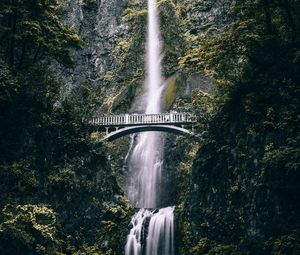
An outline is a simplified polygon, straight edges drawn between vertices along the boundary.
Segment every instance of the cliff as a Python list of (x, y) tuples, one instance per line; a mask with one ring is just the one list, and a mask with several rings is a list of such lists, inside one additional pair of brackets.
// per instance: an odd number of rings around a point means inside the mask
[[(105, 114), (143, 111), (143, 106), (140, 99), (144, 88), (145, 68), (146, 5), (143, 0), (71, 0), (52, 2), (35, 0), (31, 1), (5, 1), (0, 3), (0, 104), (1, 108), (0, 145), (0, 254), (122, 254), (129, 222), (134, 210), (124, 196), (123, 177), (127, 170), (122, 168), (129, 143), (128, 138), (123, 138), (112, 144), (98, 143), (82, 119), (96, 112)], [(297, 1), (161, 0), (159, 4), (164, 53), (163, 68), (165, 82), (163, 110), (190, 111), (197, 116), (196, 137), (190, 138), (167, 135), (163, 180), (168, 187), (161, 205), (176, 205), (177, 230), (176, 241), (178, 254), (299, 254), (300, 247), (299, 240), (299, 123), (299, 55), (300, 7)]]

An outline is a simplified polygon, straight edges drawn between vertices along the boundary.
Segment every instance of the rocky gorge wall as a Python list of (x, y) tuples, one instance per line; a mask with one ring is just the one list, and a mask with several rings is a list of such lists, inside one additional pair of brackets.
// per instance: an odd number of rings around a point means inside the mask
[[(93, 91), (101, 96), (96, 96), (102, 112), (125, 112), (130, 109), (135, 110), (134, 103), (143, 90), (144, 76), (144, 66), (146, 23), (146, 10), (145, 1), (108, 1), (78, 0), (78, 1), (65, 1), (65, 22), (74, 28), (84, 42), (83, 49), (73, 53), (74, 65), (72, 69), (57, 68), (58, 75), (67, 83), (66, 92), (74, 87), (91, 85)], [(201, 89), (205, 92), (212, 92), (213, 83), (202, 76), (195, 74), (182, 73), (179, 63), (179, 58), (183, 56), (185, 51), (194, 45), (197, 38), (209, 36), (210, 34), (222, 32), (228, 22), (227, 11), (231, 3), (227, 1), (160, 1), (162, 34), (164, 43), (164, 68), (165, 78), (170, 80), (170, 87), (176, 83), (174, 92), (181, 96), (190, 96), (193, 89)]]
[[(299, 177), (294, 164), (290, 169), (286, 161), (296, 162), (291, 155), (295, 153), (295, 123), (290, 119), (296, 119), (291, 101), (283, 99), (284, 95), (289, 95), (289, 85), (279, 87), (278, 91), (267, 82), (263, 83), (265, 77), (257, 71), (275, 63), (278, 55), (261, 67), (256, 63), (247, 68), (249, 74), (256, 73), (260, 80), (247, 76), (248, 82), (245, 86), (242, 74), (236, 82), (230, 75), (240, 71), (239, 67), (245, 65), (244, 52), (235, 59), (230, 59), (237, 49), (251, 49), (250, 53), (256, 55), (256, 51), (260, 52), (259, 60), (270, 46), (265, 46), (262, 51), (258, 50), (264, 40), (259, 41), (257, 48), (251, 48), (261, 34), (252, 36), (253, 31), (265, 22), (265, 14), (259, 0), (258, 7), (249, 1), (163, 0), (159, 1), (162, 33), (164, 44), (164, 75), (167, 81), (164, 93), (164, 110), (191, 111), (201, 117), (196, 128), (202, 137), (190, 139), (168, 135), (166, 145), (165, 180), (171, 188), (165, 193), (168, 198), (162, 203), (176, 205), (178, 224), (178, 249), (180, 254), (296, 254), (299, 249), (299, 227), (296, 218), (299, 208), (296, 198), (299, 190), (296, 181)], [(67, 10), (67, 19), (79, 32), (86, 42), (83, 51), (74, 53), (79, 66), (66, 76), (75, 77), (69, 83), (80, 85), (86, 81), (93, 83), (94, 92), (100, 95), (97, 110), (106, 113), (138, 112), (142, 109), (139, 101), (144, 85), (144, 57), (146, 26), (146, 16), (145, 1), (90, 1), (91, 8), (87, 8), (87, 2), (81, 2), (79, 10), (70, 1)], [(110, 146), (113, 168), (118, 174), (120, 184), (124, 173), (122, 166), (129, 138), (124, 138)], [(234, 2), (241, 9), (233, 15), (244, 18), (244, 13), (254, 11), (253, 15), (236, 28), (232, 24), (232, 12)], [(227, 73), (226, 79), (211, 79), (216, 74), (209, 69), (216, 62), (217, 71)], [(281, 12), (274, 7), (270, 7), (275, 17), (274, 25), (280, 20), (276, 15)], [(278, 70), (270, 72), (268, 79), (281, 71), (282, 65)], [(281, 129), (287, 122), (291, 126), (288, 132)], [(272, 97), (277, 98), (280, 93), (280, 104), (272, 102)], [(277, 164), (273, 156), (274, 152), (282, 160)], [(225, 33), (224, 37), (218, 41), (215, 36)], [(283, 110), (282, 116), (295, 116), (292, 118), (278, 117)], [(248, 35), (240, 39), (234, 32), (241, 35)], [(257, 19), (257, 23), (253, 27), (251, 22)], [(278, 78), (284, 85), (286, 79)], [(281, 131), (273, 131), (272, 125)], [(209, 40), (218, 43), (210, 45)], [(217, 44), (226, 45), (220, 49)], [(229, 61), (231, 69), (226, 69)], [(280, 111), (276, 105), (281, 105)]]
[[(92, 109), (105, 114), (131, 112), (140, 112), (142, 107), (140, 98), (144, 88), (145, 68), (146, 14), (146, 1), (66, 1), (64, 18), (79, 34), (85, 43), (82, 50), (74, 52), (75, 65), (74, 69), (63, 70), (60, 74), (68, 85), (66, 91), (75, 87), (85, 87), (88, 83), (90, 93), (96, 98), (96, 106)], [(227, 12), (231, 5), (231, 1), (159, 1), (162, 35), (164, 51), (164, 61), (163, 66), (166, 83), (163, 95), (164, 99), (163, 109), (168, 110), (180, 110), (193, 111), (193, 107), (181, 106), (186, 103), (191, 105), (196, 90), (208, 100), (206, 95), (214, 93), (215, 86), (212, 80), (199, 73), (192, 70), (184, 70), (180, 64), (180, 58), (184, 56), (188, 49), (197, 45), (197, 40), (202, 37), (207, 37), (217, 33), (221, 33), (229, 22)], [(122, 168), (129, 144), (129, 138), (122, 138), (113, 144), (107, 145), (111, 152), (110, 161), (114, 170), (119, 176), (119, 182), (123, 185), (124, 172)], [(175, 163), (171, 157), (165, 160), (166, 169), (165, 180), (176, 190), (177, 185), (173, 185), (177, 175), (172, 168), (177, 168), (182, 159)], [(179, 196), (172, 191), (169, 199), (166, 199), (165, 204), (180, 204)], [(178, 143), (174, 136), (170, 136), (166, 150), (170, 151)], [(188, 156), (189, 162), (193, 159)], [(190, 177), (186, 176), (186, 180)]]

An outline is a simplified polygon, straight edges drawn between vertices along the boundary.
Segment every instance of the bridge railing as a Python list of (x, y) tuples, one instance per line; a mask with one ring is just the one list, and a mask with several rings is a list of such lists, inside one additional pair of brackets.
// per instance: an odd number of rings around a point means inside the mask
[(130, 125), (149, 124), (188, 124), (194, 122), (194, 118), (192, 114), (188, 113), (164, 113), (162, 114), (130, 114), (110, 116), (97, 117), (93, 117), (88, 120), (88, 123), (92, 125), (103, 126), (126, 126)]

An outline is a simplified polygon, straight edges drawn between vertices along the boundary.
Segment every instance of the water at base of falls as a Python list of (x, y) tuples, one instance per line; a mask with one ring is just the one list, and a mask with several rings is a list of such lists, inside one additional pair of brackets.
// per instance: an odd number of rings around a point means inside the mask
[(141, 209), (133, 216), (131, 221), (132, 227), (131, 231), (127, 238), (127, 243), (125, 249), (125, 255), (169, 255), (174, 254), (174, 207), (168, 207), (164, 208), (155, 210)]

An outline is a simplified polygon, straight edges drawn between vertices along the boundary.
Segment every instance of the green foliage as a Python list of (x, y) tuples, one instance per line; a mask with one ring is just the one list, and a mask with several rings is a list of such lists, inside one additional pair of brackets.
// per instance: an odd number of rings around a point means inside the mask
[[(1, 114), (1, 138), (0, 180), (1, 184), (1, 209), (10, 204), (15, 207), (19, 204), (35, 204), (43, 201), (57, 214), (56, 218), (59, 226), (57, 231), (60, 235), (54, 241), (56, 250), (78, 252), (84, 245), (93, 246), (98, 242), (110, 240), (109, 246), (102, 250), (107, 251), (112, 248), (121, 249), (119, 240), (123, 238), (129, 217), (130, 208), (126, 200), (113, 197), (121, 192), (115, 177), (106, 162), (104, 148), (90, 143), (86, 132), (87, 128), (81, 119), (90, 113), (95, 101), (91, 96), (87, 86), (74, 90), (69, 97), (57, 104), (60, 85), (49, 73), (47, 68), (41, 67), (34, 67), (12, 78), (7, 68), (1, 78), (1, 88), (6, 92), (1, 94), (1, 103), (6, 114)], [(55, 254), (50, 242), (45, 243), (23, 242), (23, 237), (8, 235), (7, 228), (0, 237), (0, 248), (1, 254), (9, 248), (3, 245), (13, 239), (16, 247), (8, 254), (18, 254), (18, 250), (25, 245), (27, 250), (33, 251), (38, 249), (41, 254)], [(109, 220), (120, 223), (114, 227), (114, 233), (104, 233), (98, 230), (103, 228), (102, 222)], [(116, 215), (111, 220), (103, 201), (114, 201), (116, 208)], [(22, 233), (29, 238), (32, 234), (32, 228), (25, 228)], [(14, 227), (23, 229), (19, 220)], [(0, 224), (4, 223), (1, 218)]]
[[(300, 252), (300, 242), (299, 237), (298, 237), (294, 235), (289, 235), (287, 236), (283, 236), (275, 240), (272, 240), (274, 242), (272, 246), (273, 246), (273, 248), (272, 253), (275, 255), (292, 254), (296, 254)], [(268, 240), (268, 244), (271, 243), (271, 239), (269, 242)]]
[[(300, 207), (298, 198), (300, 189), (299, 184), (300, 177), (299, 166), (299, 106), (300, 91), (298, 86), (300, 82), (298, 57), (300, 36), (299, 5), (296, 1), (237, 1), (232, 12), (232, 22), (223, 33), (204, 37), (200, 35), (187, 35), (195, 39), (178, 63), (189, 72), (202, 72), (216, 81), (218, 89), (206, 130), (206, 141), (197, 154), (192, 173), (190, 188), (184, 206), (185, 221), (191, 222), (191, 238), (187, 238), (186, 247), (194, 247), (191, 252), (203, 254), (238, 254), (238, 252), (253, 254), (295, 254), (299, 246), (299, 221)], [(207, 243), (216, 242), (211, 248), (201, 251), (202, 247), (207, 247)]]
[(189, 250), (189, 254), (194, 254), (213, 255), (230, 255), (234, 254), (238, 255), (243, 253), (238, 252), (237, 246), (229, 245), (218, 244), (217, 242), (211, 241), (206, 238), (202, 238), (197, 245)]
[(6, 1), (1, 1), (0, 8), (0, 44), (2, 49), (1, 56), (9, 65), (18, 69), (22, 69), (38, 62), (47, 57), (54, 59), (63, 64), (70, 66), (72, 63), (69, 53), (69, 48), (79, 47), (82, 43), (81, 39), (76, 35), (74, 31), (62, 23), (60, 19), (62, 4), (60, 0), (50, 1), (34, 0), (36, 1), (25, 1), (21, 0), (13, 1)]
[[(89, 129), (83, 121), (91, 112), (100, 100), (88, 81), (63, 96), (63, 86), (53, 74), (52, 62), (68, 66), (72, 63), (69, 53), (70, 49), (79, 47), (82, 43), (78, 35), (61, 21), (61, 1), (17, 1), (5, 1), (0, 3), (0, 123), (0, 210), (0, 254), (87, 254), (91, 252), (102, 254), (118, 254), (122, 248), (120, 244), (129, 220), (131, 208), (127, 200), (122, 197), (122, 192), (106, 160), (106, 148), (102, 145), (96, 145), (90, 142), (88, 133)], [(111, 234), (101, 232), (103, 222), (111, 220), (118, 223)], [(115, 204), (112, 209), (115, 217), (111, 217), (107, 203)]]
[(57, 254), (60, 242), (57, 238), (57, 222), (56, 215), (52, 209), (42, 205), (33, 205), (29, 204), (27, 205), (19, 205), (15, 207), (12, 205), (6, 205), (2, 211), (4, 219), (0, 225), (1, 253), (6, 254), (15, 254), (26, 253), (33, 249), (34, 252), (38, 254)]
[[(107, 251), (113, 247), (120, 250), (119, 240), (123, 238), (129, 217), (130, 208), (126, 199), (114, 198), (114, 194), (120, 194), (121, 190), (118, 185), (115, 177), (106, 162), (104, 148), (90, 143), (86, 132), (87, 128), (82, 121), (83, 116), (88, 113), (91, 108), (85, 106), (89, 101), (82, 100), (81, 94), (74, 90), (75, 95), (69, 97), (58, 105), (54, 103), (59, 91), (51, 92), (55, 87), (49, 79), (43, 80), (35, 70), (35, 77), (29, 72), (35, 80), (30, 82), (24, 74), (17, 77), (23, 81), (22, 86), (29, 85), (25, 91), (21, 87), (17, 95), (24, 100), (16, 101), (12, 100), (10, 108), (6, 108), (10, 114), (8, 117), (2, 115), (2, 121), (7, 125), (1, 126), (1, 159), (0, 163), (1, 197), (1, 207), (11, 204), (16, 205), (21, 203), (38, 203), (42, 201), (51, 206), (57, 215), (57, 220), (60, 226), (58, 230), (60, 238), (55, 239), (55, 243), (59, 241), (55, 247), (60, 250), (76, 252), (85, 245), (92, 246), (99, 242), (109, 240), (109, 246), (103, 250)], [(16, 251), (9, 254), (18, 254), (17, 250), (22, 248), (24, 244), (20, 236), (9, 236), (6, 230), (0, 238), (0, 243), (5, 244), (5, 240), (15, 239), (15, 247)], [(46, 249), (45, 254), (56, 254), (50, 250), (53, 244), (47, 243), (37, 244), (30, 242), (25, 244), (28, 250), (42, 250)], [(104, 229), (102, 223), (109, 220), (120, 223), (114, 227), (114, 232), (104, 233), (98, 230)], [(117, 215), (111, 218), (103, 201), (114, 201), (116, 207), (111, 211)], [(25, 228), (24, 234), (31, 236), (31, 229)], [(15, 129), (10, 120), (15, 120), (18, 124)], [(0, 252), (4, 251), (9, 248), (0, 245)], [(21, 223), (17, 222), (16, 229)]]

